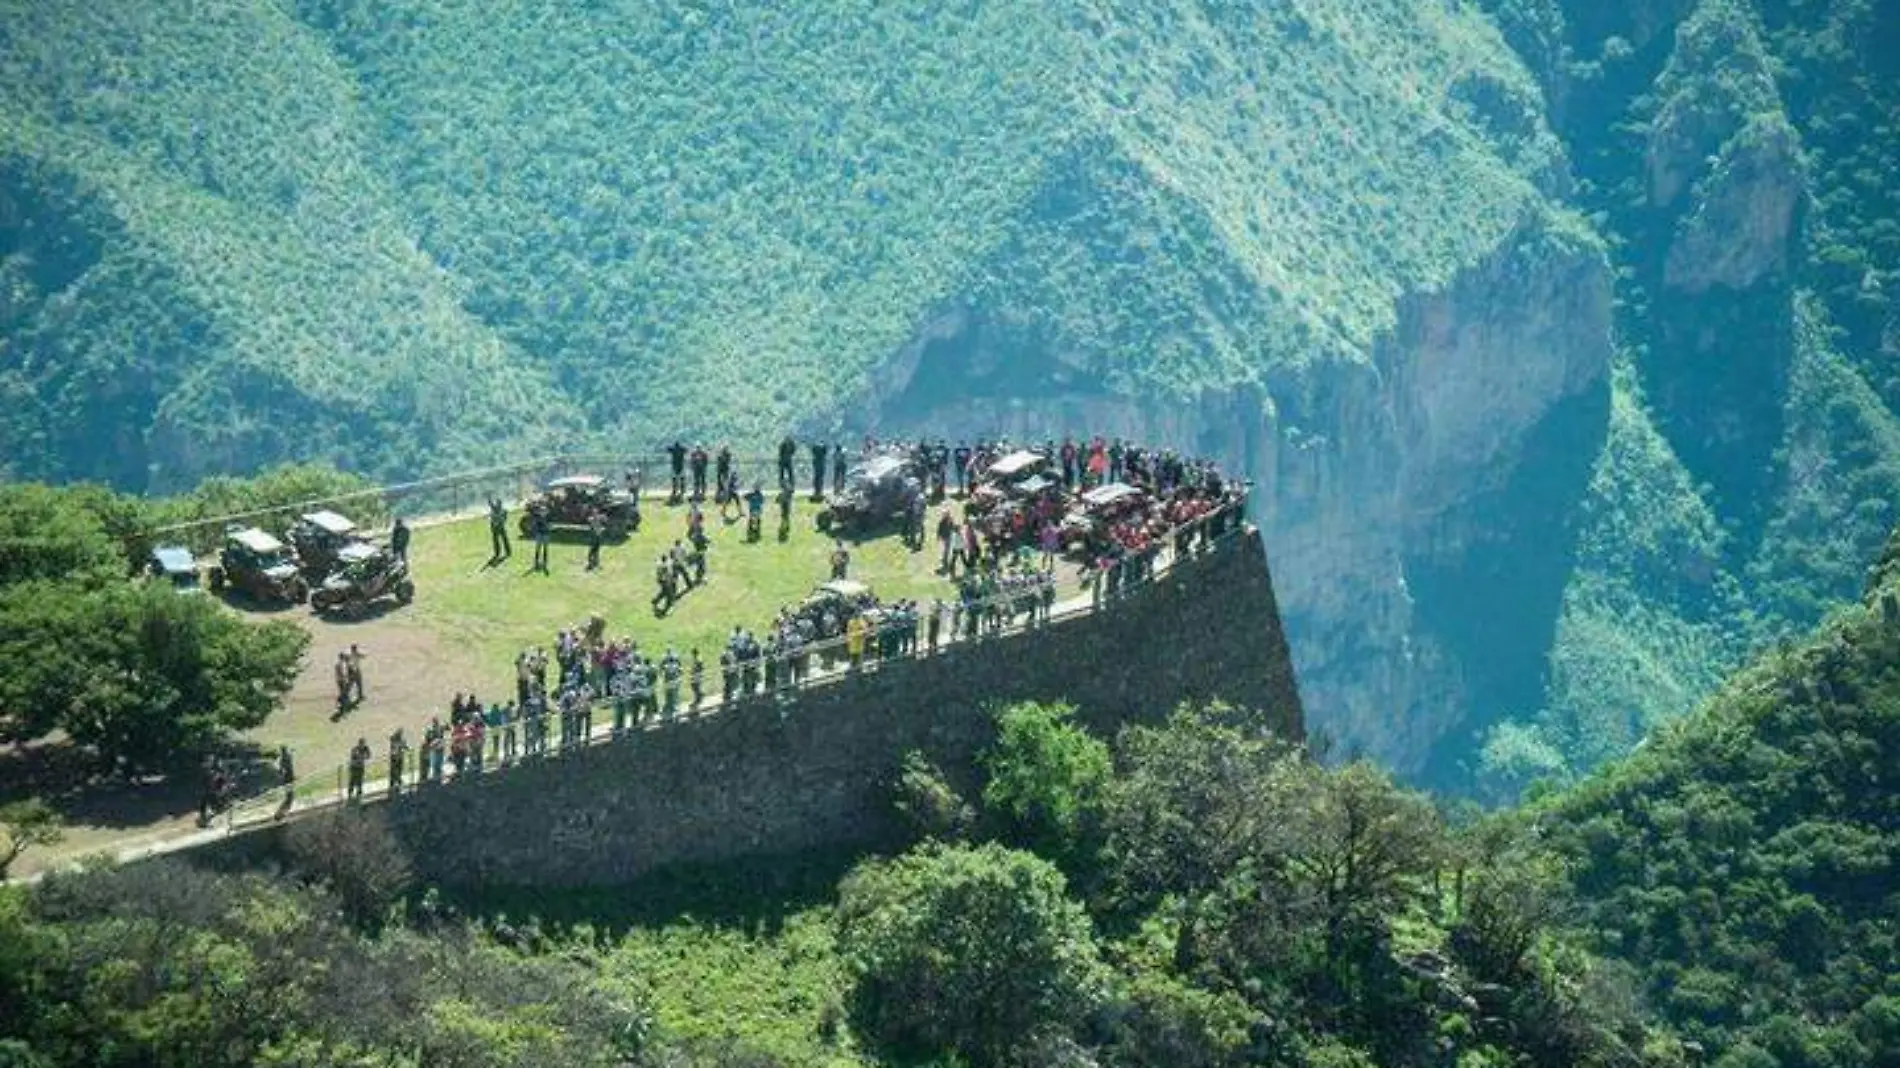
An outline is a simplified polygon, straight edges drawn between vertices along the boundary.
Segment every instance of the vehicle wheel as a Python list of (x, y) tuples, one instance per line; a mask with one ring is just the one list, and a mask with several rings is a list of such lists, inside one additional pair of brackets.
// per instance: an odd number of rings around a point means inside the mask
[(289, 591), (292, 604), (302, 604), (307, 602), (310, 598), (310, 591), (307, 586), (300, 582), (293, 586)]
[(819, 531), (828, 533), (832, 529), (834, 521), (833, 513), (829, 509), (818, 512), (816, 519), (816, 526)]
[(208, 573), (208, 582), (211, 590), (215, 593), (222, 593), (226, 584), (226, 576), (224, 570), (220, 567), (212, 567)]
[(415, 590), (413, 582), (405, 581), (397, 585), (396, 592), (397, 598), (400, 604), (407, 605), (413, 600)]
[(607, 540), (618, 541), (626, 537), (628, 531), (626, 525), (616, 524), (605, 527), (604, 535)]

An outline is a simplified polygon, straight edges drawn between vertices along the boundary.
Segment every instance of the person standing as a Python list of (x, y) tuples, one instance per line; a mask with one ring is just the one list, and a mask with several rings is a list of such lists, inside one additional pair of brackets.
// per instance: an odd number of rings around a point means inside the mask
[(197, 824), (201, 827), (207, 826), (220, 807), (221, 795), (222, 772), (216, 757), (208, 753), (204, 757), (200, 767), (201, 785)]
[(661, 669), (664, 693), (663, 717), (670, 720), (676, 713), (679, 701), (682, 672), (682, 665), (674, 649), (669, 645), (661, 662)]
[(931, 605), (927, 619), (927, 651), (932, 654), (936, 653), (939, 644), (941, 627), (946, 608), (942, 598), (936, 598)]
[(388, 794), (392, 799), (399, 795), (403, 782), (407, 755), (409, 747), (402, 729), (398, 727), (388, 738)]
[(788, 434), (780, 442), (778, 448), (778, 475), (781, 488), (789, 490), (794, 484), (794, 467), (797, 445), (793, 437)]
[(491, 497), (488, 502), (488, 515), (491, 538), (491, 558), (493, 562), (499, 562), (508, 558), (513, 554), (507, 527), (507, 512), (500, 498)]
[(691, 707), (696, 710), (701, 706), (704, 694), (704, 676), (705, 666), (698, 648), (694, 647), (690, 653), (689, 681), (692, 703)]
[(834, 548), (830, 558), (830, 577), (833, 581), (847, 579), (850, 555), (842, 541), (834, 541)]
[(831, 450), (832, 460), (832, 484), (834, 492), (841, 492), (844, 488), (846, 481), (848, 461), (846, 451), (841, 442), (834, 444)]
[(791, 528), (791, 511), (794, 493), (793, 486), (788, 482), (781, 485), (777, 500), (779, 515), (778, 540), (782, 543), (789, 539)]
[(530, 513), (530, 530), (534, 545), (534, 557), (532, 570), (545, 574), (549, 573), (548, 551), (550, 531), (549, 519), (545, 508), (533, 508)]
[(287, 815), (293, 805), (295, 792), (295, 771), (291, 753), (287, 746), (280, 746), (278, 757), (278, 772), (284, 792), (281, 804), (275, 814), (275, 818), (282, 819)]
[(360, 736), (350, 751), (348, 762), (346, 799), (352, 802), (360, 801), (363, 790), (365, 769), (370, 756), (370, 751), (365, 739)]
[(390, 538), (390, 547), (392, 555), (407, 565), (408, 561), (407, 555), (411, 536), (411, 530), (400, 516), (394, 520)]
[(705, 499), (708, 454), (703, 444), (696, 443), (689, 458), (692, 480), (692, 500), (696, 502)]
[(849, 670), (855, 672), (861, 669), (869, 625), (862, 614), (854, 614), (846, 625), (846, 640), (849, 663)]
[(905, 522), (907, 547), (913, 552), (922, 552), (925, 545), (925, 529), (926, 509), (925, 498), (920, 487), (918, 491), (910, 500), (907, 505)]
[(825, 476), (828, 449), (826, 444), (820, 441), (814, 441), (809, 446), (813, 485), (812, 500), (817, 503), (824, 499)]
[(957, 528), (949, 509), (945, 508), (941, 513), (936, 529), (936, 538), (939, 544), (940, 556), (939, 573), (954, 576), (952, 565), (952, 544)]
[(736, 486), (733, 474), (733, 458), (729, 447), (722, 443), (715, 457), (716, 493), (716, 502), (736, 496)]
[(676, 503), (683, 498), (685, 491), (685, 470), (687, 447), (677, 439), (665, 449), (669, 457), (671, 474), (670, 499)]
[(354, 702), (360, 705), (365, 699), (363, 663), (365, 655), (357, 644), (352, 643), (346, 656), (348, 681), (354, 692)]
[(746, 537), (747, 542), (756, 542), (760, 539), (762, 531), (762, 519), (765, 497), (760, 483), (755, 482), (754, 487), (745, 495), (745, 503), (747, 520)]
[(335, 718), (341, 718), (349, 709), (352, 689), (351, 670), (347, 652), (339, 651), (334, 670), (335, 681), (337, 690)]
[(588, 528), (588, 550), (586, 571), (598, 570), (600, 563), (600, 554), (605, 532), (605, 520), (600, 510), (595, 510), (589, 515)]

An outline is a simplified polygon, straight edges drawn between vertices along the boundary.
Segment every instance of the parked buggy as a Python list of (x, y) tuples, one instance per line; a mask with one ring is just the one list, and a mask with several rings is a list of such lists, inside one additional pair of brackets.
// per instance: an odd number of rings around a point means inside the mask
[(518, 528), (523, 538), (532, 536), (533, 515), (538, 512), (545, 515), (550, 527), (588, 528), (595, 512), (603, 516), (605, 537), (616, 541), (640, 526), (640, 516), (637, 498), (631, 493), (616, 487), (600, 475), (576, 475), (550, 481), (525, 507), (518, 522)]
[(415, 589), (406, 563), (388, 550), (365, 543), (356, 543), (342, 548), (335, 570), (311, 593), (311, 605), (319, 614), (337, 611), (360, 612), (384, 597), (393, 597), (399, 604), (406, 605), (412, 601)]
[(1116, 524), (1145, 510), (1148, 503), (1147, 493), (1138, 488), (1119, 481), (1096, 487), (1081, 494), (1064, 518), (1061, 527), (1062, 544), (1065, 552), (1089, 558), (1107, 549), (1111, 541), (1109, 534)]
[(334, 570), (346, 548), (368, 544), (368, 539), (352, 520), (334, 511), (324, 510), (303, 515), (288, 529), (285, 540), (295, 549), (301, 571), (307, 580), (314, 583), (322, 581)]
[(194, 594), (203, 592), (197, 560), (188, 548), (177, 546), (163, 546), (153, 550), (146, 572), (153, 580), (168, 583), (180, 592)]
[(1059, 497), (1062, 492), (1062, 483), (1052, 476), (1049, 458), (1033, 450), (1017, 450), (999, 458), (977, 473), (974, 486), (966, 507), (966, 514), (976, 517), (985, 516), (1009, 506), (1033, 506), (1044, 498), (1053, 495)]
[(887, 453), (875, 456), (848, 471), (845, 482), (828, 507), (819, 513), (816, 520), (818, 529), (824, 532), (862, 532), (901, 517), (923, 496), (924, 470), (909, 456)]
[(261, 529), (232, 527), (228, 531), (218, 564), (210, 570), (209, 578), (212, 591), (235, 590), (256, 601), (301, 604), (307, 599), (310, 587), (300, 572), (295, 551)]

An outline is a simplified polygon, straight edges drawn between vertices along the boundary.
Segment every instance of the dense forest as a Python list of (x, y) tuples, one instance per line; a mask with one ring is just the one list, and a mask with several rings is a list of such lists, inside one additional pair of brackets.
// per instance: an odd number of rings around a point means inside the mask
[(1637, 754), (1519, 808), (1490, 814), (1409, 792), (1366, 763), (1328, 761), (1259, 732), (1242, 708), (1182, 708), (1164, 723), (1094, 738), (1060, 705), (1002, 707), (978, 790), (962, 797), (924, 760), (910, 760), (891, 793), (917, 844), (891, 857), (791, 857), (657, 876), (635, 886), (551, 894), (492, 887), (452, 896), (414, 885), (401, 850), (371, 812), (298, 823), (273, 874), (199, 871), (177, 860), (62, 875), (0, 892), (0, 1054), (12, 1065), (897, 1065), (1680, 1066), (1842, 1068), (1900, 1063), (1900, 934), (1892, 925), (1900, 868), (1900, 809), (1886, 779), (1900, 749), (1900, 533), (1861, 602), (1738, 673), (1702, 711), (1660, 732)]

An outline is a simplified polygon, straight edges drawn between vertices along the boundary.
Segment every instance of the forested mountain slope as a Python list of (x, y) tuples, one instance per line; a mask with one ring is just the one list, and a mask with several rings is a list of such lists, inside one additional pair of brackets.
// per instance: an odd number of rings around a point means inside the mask
[[(405, 474), (570, 445), (644, 449), (676, 433), (726, 434), (756, 446), (781, 432), (1124, 433), (1213, 454), (1253, 475), (1307, 701), (1319, 726), (1417, 776), (1507, 791), (1533, 773), (1585, 767), (1694, 703), (1750, 643), (1807, 623), (1855, 582), (1900, 490), (1895, 402), (1891, 126), (1892, 0), (1845, 5), (1729, 0), (1601, 6), (1566, 0), (1049, 3), (714, 5), (682, 2), (501, 7), (450, 0), (245, 0), (210, 11), (165, 0), (128, 6), (10, 1), (0, 33), (0, 471), (167, 490), (278, 458), (327, 459), (373, 474)], [(1505, 719), (1481, 766), (1471, 743)]]
[(1899, 79), (1894, 78), (1900, 2), (1835, 3), (1723, 0), (1617, 5), (1495, 0), (1500, 23), (1536, 71), (1580, 177), (1573, 198), (1612, 241), (1620, 281), (1616, 335), (1622, 353), (1608, 440), (1579, 511), (1578, 563), (1567, 582), (1549, 659), (1548, 687), (1531, 730), (1508, 729), (1487, 755), (1509, 781), (1531, 767), (1578, 769), (1625, 750), (1651, 726), (1686, 708), (1748, 650), (1810, 626), (1828, 605), (1857, 595), (1900, 497), (1900, 218)]
[(1664, 1021), (1711, 1052), (1711, 1063), (1730, 1068), (1779, 1065), (1788, 1068), (1889, 1064), (1900, 1055), (1900, 934), (1893, 924), (1900, 902), (1900, 802), (1891, 780), (1900, 759), (1900, 538), (1896, 535), (1863, 604), (1843, 609), (1809, 638), (1771, 654), (1728, 682), (1704, 711), (1661, 730), (1643, 750), (1569, 793), (1548, 799), (1524, 813), (1564, 858), (1598, 950), (1625, 958), (1639, 970), (1641, 994)]

